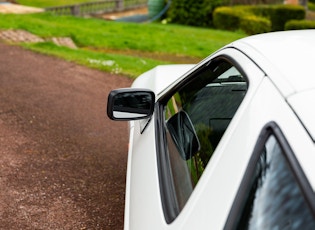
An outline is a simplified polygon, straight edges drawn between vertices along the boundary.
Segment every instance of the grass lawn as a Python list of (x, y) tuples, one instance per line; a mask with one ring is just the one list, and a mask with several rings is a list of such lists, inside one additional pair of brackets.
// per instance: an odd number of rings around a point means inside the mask
[(146, 24), (141, 24), (107, 21), (99, 19), (89, 18), (82, 18), (70, 16), (56, 16), (46, 13), (36, 14), (18, 15), (0, 14), (0, 29), (23, 29), (44, 38), (59, 37), (71, 37), (79, 48), (75, 50), (57, 46), (51, 43), (37, 44), (25, 44), (26, 48), (53, 55), (96, 68), (126, 75), (134, 77), (147, 70), (159, 64), (175, 63), (176, 57), (186, 57), (192, 60), (201, 60), (219, 48), (234, 40), (247, 36), (241, 32), (237, 33), (207, 29), (167, 24), (165, 25), (156, 23)]

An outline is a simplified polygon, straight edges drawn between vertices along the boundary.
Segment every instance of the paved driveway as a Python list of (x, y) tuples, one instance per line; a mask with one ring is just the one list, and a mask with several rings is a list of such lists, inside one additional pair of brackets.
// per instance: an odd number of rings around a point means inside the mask
[(127, 153), (127, 123), (112, 122), (105, 116), (107, 93), (113, 88), (130, 86), (131, 79), (125, 78), (90, 69), (51, 57), (34, 53), (15, 46), (10, 46), (0, 43), (0, 178), (0, 229), (123, 229), (123, 220), (125, 177)]

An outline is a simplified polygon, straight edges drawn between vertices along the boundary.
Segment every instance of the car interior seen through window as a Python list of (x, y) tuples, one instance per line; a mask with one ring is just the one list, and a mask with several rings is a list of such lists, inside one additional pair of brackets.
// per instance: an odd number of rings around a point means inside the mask
[(201, 176), (215, 149), (242, 101), (246, 93), (248, 86), (246, 79), (234, 65), (224, 59), (217, 59), (205, 65), (202, 70), (194, 74), (186, 84), (178, 88), (168, 100), (164, 109), (166, 146), (170, 169), (171, 180), (173, 184), (175, 198), (178, 211), (182, 209), (190, 196), (194, 188)]

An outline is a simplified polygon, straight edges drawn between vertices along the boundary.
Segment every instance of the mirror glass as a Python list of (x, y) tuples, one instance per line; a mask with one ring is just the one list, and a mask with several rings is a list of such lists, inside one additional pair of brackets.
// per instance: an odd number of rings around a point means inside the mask
[(153, 111), (153, 107), (155, 98), (154, 97), (154, 93), (149, 91), (139, 91), (130, 90), (126, 91), (116, 91), (111, 93), (109, 97), (110, 113), (110, 117), (114, 119), (126, 120), (141, 119), (145, 118), (151, 115)]

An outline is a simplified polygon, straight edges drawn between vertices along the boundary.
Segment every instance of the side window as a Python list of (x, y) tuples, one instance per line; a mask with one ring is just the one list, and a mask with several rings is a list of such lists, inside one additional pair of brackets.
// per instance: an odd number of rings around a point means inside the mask
[(246, 93), (248, 85), (244, 77), (236, 67), (226, 60), (221, 59), (212, 62), (196, 74), (191, 81), (180, 87), (168, 100), (165, 106), (164, 111), (165, 129), (167, 157), (169, 161), (170, 172), (177, 204), (179, 212), (183, 208), (202, 174), (220, 140), (242, 101)]
[(251, 178), (248, 182), (249, 187), (245, 185), (239, 190), (246, 190), (245, 199), (239, 198), (244, 201), (241, 202), (239, 210), (234, 210), (239, 216), (234, 223), (230, 222), (230, 227), (226, 229), (311, 229), (315, 229), (315, 219), (313, 214), (301, 188), (298, 180), (292, 170), (283, 149), (275, 135), (272, 132), (266, 139), (259, 152), (259, 156), (252, 163), (255, 165), (249, 166), (251, 172), (247, 171), (247, 175)]

